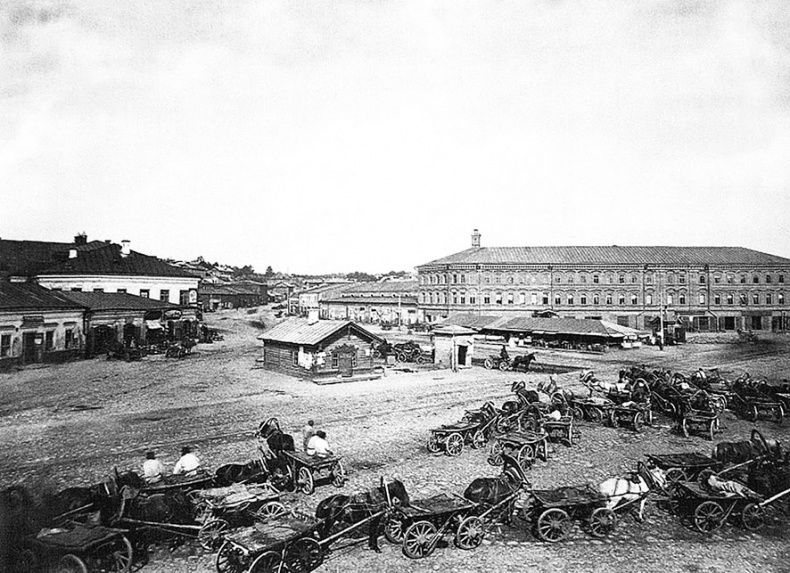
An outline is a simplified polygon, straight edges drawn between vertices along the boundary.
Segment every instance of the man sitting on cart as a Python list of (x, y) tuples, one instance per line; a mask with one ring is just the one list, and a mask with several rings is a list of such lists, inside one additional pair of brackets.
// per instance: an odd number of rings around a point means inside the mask
[(325, 457), (333, 455), (333, 453), (329, 448), (326, 432), (322, 430), (318, 430), (315, 435), (310, 438), (307, 444), (307, 448), (306, 452), (308, 456)]
[(146, 454), (146, 460), (143, 464), (143, 477), (147, 484), (155, 484), (161, 482), (164, 472), (164, 465), (157, 459), (154, 451), (148, 451)]
[(188, 446), (183, 446), (181, 453), (181, 458), (177, 461), (172, 474), (177, 475), (182, 474), (188, 476), (196, 476), (201, 464), (199, 458), (191, 452), (191, 448)]

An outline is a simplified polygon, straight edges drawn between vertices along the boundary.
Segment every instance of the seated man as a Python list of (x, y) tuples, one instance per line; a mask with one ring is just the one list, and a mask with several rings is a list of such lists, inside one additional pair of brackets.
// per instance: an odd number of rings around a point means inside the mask
[(200, 461), (196, 455), (191, 452), (191, 448), (188, 446), (184, 446), (181, 453), (181, 457), (177, 462), (172, 473), (175, 475), (182, 474), (189, 476), (193, 476), (197, 475), (197, 471), (201, 465)]
[(147, 484), (155, 484), (161, 481), (164, 471), (164, 465), (157, 459), (154, 451), (148, 451), (146, 454), (146, 460), (143, 465), (143, 477)]
[(332, 452), (329, 448), (328, 442), (326, 439), (326, 433), (322, 430), (318, 430), (315, 435), (310, 438), (307, 445), (306, 453), (310, 456), (326, 457), (334, 454)]

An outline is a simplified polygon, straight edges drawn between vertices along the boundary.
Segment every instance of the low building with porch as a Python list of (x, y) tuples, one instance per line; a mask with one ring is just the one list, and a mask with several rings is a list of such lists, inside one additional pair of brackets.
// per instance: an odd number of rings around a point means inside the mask
[(338, 377), (344, 378), (371, 375), (376, 368), (383, 365), (382, 361), (373, 357), (372, 347), (374, 343), (380, 343), (382, 339), (353, 322), (348, 321), (319, 320), (304, 318), (294, 318), (279, 324), (257, 337), (263, 342), (263, 365), (267, 369), (302, 378), (308, 378), (316, 380)]
[(26, 364), (44, 362), (60, 362), (79, 357), (84, 347), (84, 335), (83, 316), (85, 308), (79, 304), (32, 283), (15, 283), (0, 281), (0, 370)]

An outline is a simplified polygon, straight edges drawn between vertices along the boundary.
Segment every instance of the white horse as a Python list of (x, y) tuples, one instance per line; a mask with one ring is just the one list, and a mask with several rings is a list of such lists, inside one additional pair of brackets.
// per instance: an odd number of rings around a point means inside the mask
[(666, 485), (666, 477), (664, 471), (657, 467), (647, 469), (653, 484), (649, 484), (641, 474), (637, 472), (631, 474), (627, 477), (616, 477), (608, 479), (599, 485), (599, 493), (608, 499), (606, 507), (612, 511), (619, 506), (632, 503), (639, 503), (637, 518), (639, 522), (644, 521), (643, 513), (647, 499), (647, 495), (653, 485), (663, 490)]

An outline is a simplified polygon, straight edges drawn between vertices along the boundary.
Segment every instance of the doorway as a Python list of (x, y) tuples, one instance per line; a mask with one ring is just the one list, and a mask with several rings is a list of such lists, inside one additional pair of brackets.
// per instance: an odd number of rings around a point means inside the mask
[(37, 333), (33, 332), (25, 332), (23, 335), (23, 359), (24, 363), (31, 363), (36, 362), (36, 341)]
[(458, 359), (457, 366), (465, 366), (467, 359), (467, 351), (468, 347), (465, 345), (460, 345), (457, 347), (458, 351)]

